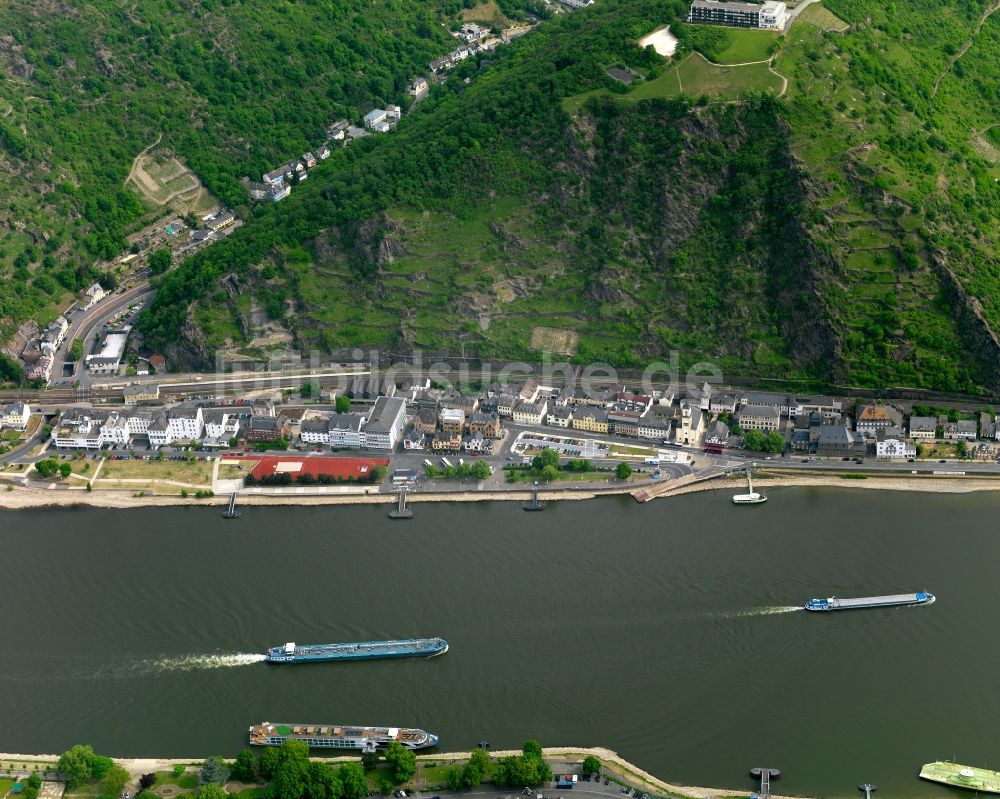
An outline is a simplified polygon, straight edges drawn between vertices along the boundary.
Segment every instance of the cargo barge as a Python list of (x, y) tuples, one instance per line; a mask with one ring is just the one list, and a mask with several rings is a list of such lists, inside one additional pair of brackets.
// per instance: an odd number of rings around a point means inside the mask
[(835, 597), (815, 599), (810, 600), (804, 607), (807, 611), (822, 612), (879, 607), (889, 607), (932, 604), (935, 600), (935, 596), (927, 591), (917, 593), (843, 599)]
[(923, 779), (934, 782), (964, 789), (990, 793), (1000, 793), (1000, 773), (988, 769), (962, 765), (946, 761), (937, 761), (923, 765), (919, 775)]
[(407, 657), (431, 657), (442, 654), (448, 650), (448, 643), (442, 638), (406, 639), (396, 640), (303, 645), (294, 643), (287, 643), (283, 646), (269, 648), (266, 653), (266, 661), (274, 663), (297, 663)]
[(261, 722), (249, 728), (249, 744), (257, 746), (281, 746), (286, 740), (299, 740), (314, 748), (331, 748), (353, 750), (363, 750), (372, 746), (383, 748), (394, 741), (409, 749), (423, 749), (439, 744), (439, 736), (417, 729), (392, 727), (344, 726)]

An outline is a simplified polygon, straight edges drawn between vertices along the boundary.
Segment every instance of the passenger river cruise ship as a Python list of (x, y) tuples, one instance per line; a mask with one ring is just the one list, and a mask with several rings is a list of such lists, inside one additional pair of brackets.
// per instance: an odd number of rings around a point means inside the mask
[(391, 741), (396, 741), (408, 749), (421, 749), (438, 745), (439, 736), (417, 729), (394, 727), (345, 726), (340, 725), (279, 723), (263, 722), (249, 727), (250, 744), (258, 746), (281, 746), (286, 740), (301, 740), (311, 747), (361, 750), (370, 744), (384, 749)]

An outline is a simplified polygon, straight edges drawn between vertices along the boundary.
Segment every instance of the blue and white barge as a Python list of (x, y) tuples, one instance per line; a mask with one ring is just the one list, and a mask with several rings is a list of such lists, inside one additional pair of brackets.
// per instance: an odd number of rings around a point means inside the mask
[(442, 654), (448, 650), (448, 643), (442, 638), (408, 639), (362, 642), (353, 642), (322, 644), (305, 644), (287, 643), (283, 646), (268, 648), (266, 655), (266, 661), (276, 663), (296, 663), (408, 657), (431, 657)]
[(889, 607), (919, 605), (927, 605), (935, 602), (935, 596), (929, 592), (923, 591), (915, 593), (855, 598), (842, 598), (832, 597), (811, 599), (804, 607), (806, 611), (822, 612), (879, 607)]

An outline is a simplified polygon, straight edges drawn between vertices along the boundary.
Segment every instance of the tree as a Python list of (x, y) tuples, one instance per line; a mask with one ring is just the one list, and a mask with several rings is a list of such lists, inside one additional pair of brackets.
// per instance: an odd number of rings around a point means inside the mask
[(294, 739), (290, 739), (285, 741), (278, 750), (280, 762), (296, 761), (301, 762), (308, 762), (309, 758), (309, 748), (307, 743), (303, 741)]
[(480, 480), (486, 479), (491, 475), (491, 470), (488, 464), (482, 460), (477, 460), (475, 464), (472, 467), (471, 472), (472, 476)]
[(141, 775), (139, 782), (140, 791), (144, 791), (152, 788), (156, 781), (156, 776), (155, 772), (152, 772)]
[(552, 465), (545, 465), (541, 470), (540, 475), (541, 481), (550, 482), (558, 479), (559, 469)]
[(72, 468), (71, 464), (67, 463), (61, 463), (59, 466), (59, 472), (62, 478), (68, 478), (72, 472)]
[(480, 785), (485, 775), (490, 762), (489, 756), (485, 749), (477, 748), (472, 753), (468, 762), (463, 768), (460, 775), (460, 787), (467, 788), (474, 788)]
[(280, 761), (279, 750), (274, 748), (267, 748), (262, 752), (258, 762), (258, 768), (260, 777), (266, 781), (270, 781), (273, 777)]
[(108, 757), (99, 755), (95, 755), (91, 764), (91, 777), (100, 779), (107, 775), (113, 765), (112, 759)]
[(245, 748), (239, 752), (234, 761), (231, 771), (232, 778), (241, 782), (248, 783), (257, 783), (260, 779), (259, 764), (252, 751), (247, 748)]
[(227, 799), (228, 795), (222, 785), (214, 782), (210, 782), (200, 786), (196, 794), (196, 799)]
[(230, 772), (229, 768), (222, 756), (218, 755), (206, 758), (202, 765), (199, 777), (200, 784), (216, 783), (220, 784), (225, 783), (228, 779)]
[(367, 795), (368, 787), (364, 771), (359, 763), (346, 763), (337, 771), (337, 775), (343, 787), (343, 796), (347, 799), (359, 799)]
[(764, 445), (764, 451), (775, 453), (779, 453), (784, 450), (785, 442), (784, 438), (778, 431), (771, 431), (766, 434)]
[(169, 248), (160, 248), (152, 253), (149, 257), (148, 262), (152, 274), (160, 274), (164, 272), (170, 267), (171, 261), (171, 252)]
[(308, 785), (308, 759), (301, 759), (293, 755), (283, 758), (277, 767), (268, 790), (268, 795), (273, 799), (303, 799)]
[(319, 387), (311, 382), (306, 382), (300, 386), (300, 394), (302, 398), (308, 398), (319, 394)]
[(58, 763), (57, 770), (67, 775), (67, 787), (71, 790), (91, 778), (91, 771), (95, 753), (90, 745), (75, 745), (61, 755)]
[(532, 459), (532, 469), (537, 472), (542, 472), (546, 466), (552, 466), (558, 469), (559, 463), (559, 455), (556, 450), (546, 447), (541, 453)]
[(388, 469), (385, 465), (379, 464), (372, 467), (370, 474), (371, 483), (380, 483), (385, 480), (388, 473)]
[(331, 767), (323, 763), (313, 762), (308, 765), (308, 779), (307, 792), (309, 799), (340, 799), (343, 793), (343, 786)]
[(101, 783), (101, 794), (104, 799), (118, 799), (129, 780), (129, 774), (125, 769), (117, 765), (112, 765), (103, 779)]
[(83, 356), (83, 341), (79, 339), (74, 339), (68, 349), (67, 358), (71, 361), (79, 361)]
[(744, 433), (743, 444), (746, 449), (754, 451), (763, 451), (765, 447), (765, 436), (760, 430), (752, 429)]
[(591, 775), (600, 773), (601, 767), (600, 761), (595, 756), (587, 756), (584, 760), (582, 766), (583, 773), (586, 775)]
[(622, 461), (617, 466), (615, 471), (617, 479), (622, 480), (627, 480), (632, 474), (632, 468), (628, 462)]
[(541, 759), (542, 757), (542, 748), (539, 742), (533, 739), (529, 739), (522, 747), (522, 751), (524, 755)]
[(350, 398), (345, 395), (338, 395), (335, 400), (335, 411), (339, 414), (350, 412), (351, 402)]
[(552, 779), (551, 769), (543, 759), (541, 746), (536, 740), (528, 740), (524, 746), (522, 755), (503, 758), (498, 762), (493, 779), (495, 784), (499, 787), (530, 786), (539, 785)]
[(449, 790), (456, 791), (460, 790), (463, 786), (463, 770), (456, 766), (449, 769), (446, 780), (447, 785)]
[(27, 780), (27, 786), (30, 788), (39, 789), (42, 782), (40, 776), (36, 773), (32, 773)]
[[(35, 465), (35, 469), (41, 477), (46, 478), (53, 476), (59, 469), (59, 462), (54, 458), (48, 458), (38, 461)], [(93, 757), (92, 749), (90, 757), (88, 761), (88, 777), (89, 775), (89, 767)]]
[(416, 774), (416, 764), (415, 755), (413, 751), (404, 747), (397, 741), (391, 741), (386, 748), (385, 759), (393, 768), (393, 779), (398, 784), (409, 780)]
[(373, 750), (367, 750), (362, 753), (361, 760), (361, 764), (365, 771), (372, 771), (377, 767), (379, 759), (377, 752)]

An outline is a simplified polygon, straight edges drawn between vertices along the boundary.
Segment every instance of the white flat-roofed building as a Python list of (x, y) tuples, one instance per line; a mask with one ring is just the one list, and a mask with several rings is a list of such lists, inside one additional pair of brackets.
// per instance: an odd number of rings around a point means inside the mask
[(203, 412), (204, 432), (205, 438), (219, 442), (227, 442), (231, 438), (238, 435), (240, 427), (239, 417), (221, 409), (214, 409)]
[(204, 430), (204, 421), (202, 408), (195, 406), (181, 406), (169, 410), (167, 414), (169, 434), (171, 441), (196, 441), (201, 438)]
[(301, 420), (299, 433), (300, 439), (303, 443), (310, 444), (329, 445), (330, 441), (330, 417), (324, 416)]
[(881, 458), (899, 459), (916, 457), (916, 445), (906, 440), (900, 428), (890, 427), (892, 428), (882, 428), (876, 431), (876, 457)]
[(94, 374), (113, 374), (117, 372), (124, 354), (127, 341), (131, 328), (127, 325), (119, 329), (108, 330), (103, 339), (100, 351), (85, 358), (86, 367), (88, 371)]
[(0, 428), (12, 429), (22, 431), (26, 429), (30, 415), (30, 407), (28, 403), (19, 401), (5, 405), (0, 406)]
[(138, 411), (132, 410), (127, 415), (126, 420), (132, 435), (147, 435), (149, 427), (154, 415), (153, 411)]
[(86, 413), (76, 412), (69, 412), (63, 416), (58, 425), (53, 428), (51, 437), (57, 449), (100, 449), (103, 443), (102, 426), (102, 420)]
[(788, 12), (786, 4), (777, 0), (767, 0), (761, 7), (759, 18), (759, 27), (764, 29), (783, 30), (788, 18)]
[(386, 123), (387, 117), (387, 111), (384, 109), (373, 109), (364, 116), (364, 125), (367, 129), (380, 132), (380, 128)]
[(342, 414), (336, 414), (328, 420), (328, 442), (331, 447), (342, 447), (357, 448), (362, 446), (362, 428), (365, 422), (364, 414), (354, 413), (346, 413)]
[(166, 411), (160, 411), (154, 414), (148, 425), (146, 434), (151, 447), (158, 448), (166, 445), (172, 442), (172, 438), (170, 437), (169, 422)]

